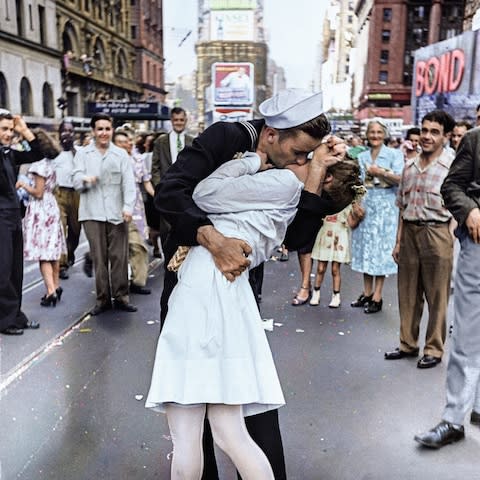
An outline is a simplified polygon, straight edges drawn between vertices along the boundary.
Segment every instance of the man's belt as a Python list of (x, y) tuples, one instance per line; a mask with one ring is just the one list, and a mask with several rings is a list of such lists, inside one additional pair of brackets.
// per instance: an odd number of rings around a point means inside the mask
[(408, 224), (412, 224), (418, 226), (439, 225), (444, 225), (449, 224), (450, 220), (443, 221), (439, 220), (409, 220), (403, 219), (403, 222)]

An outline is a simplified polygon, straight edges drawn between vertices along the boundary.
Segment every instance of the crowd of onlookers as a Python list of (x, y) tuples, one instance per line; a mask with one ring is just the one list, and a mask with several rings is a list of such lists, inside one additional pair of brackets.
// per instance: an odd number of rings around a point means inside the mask
[[(2, 139), (2, 155), (9, 155), (10, 190), (1, 192), (10, 200), (2, 208), (4, 214), (15, 212), (16, 228), (21, 228), (23, 236), (22, 251), (24, 260), (37, 262), (46, 288), (39, 304), (44, 307), (54, 307), (61, 301), (64, 290), (59, 281), (69, 279), (69, 270), (76, 260), (75, 253), (78, 246), (82, 226), (89, 244), (89, 250), (85, 255), (83, 269), (87, 276), (95, 276), (97, 301), (90, 313), (96, 315), (110, 308), (136, 312), (136, 307), (130, 303), (129, 294), (151, 294), (147, 284), (150, 244), (153, 257), (162, 258), (161, 238), (165, 239), (169, 226), (158, 214), (153, 205), (154, 187), (180, 150), (193, 139), (185, 133), (188, 118), (184, 109), (178, 107), (171, 110), (172, 132), (135, 131), (129, 123), (115, 128), (111, 117), (101, 114), (92, 117), (91, 134), (75, 132), (73, 122), (67, 118), (63, 119), (57, 132), (48, 133), (41, 129), (30, 131), (22, 118), (0, 109), (0, 123), (4, 132)], [(38, 328), (38, 322), (24, 320), (25, 314), (20, 310), (2, 319), (0, 333), (20, 336), (26, 328)], [(15, 293), (9, 291), (11, 285), (5, 285), (5, 297), (21, 298), (17, 277), (23, 276), (23, 266), (17, 266), (21, 258), (18, 252), (9, 252), (7, 265), (17, 263)], [(12, 237), (1, 241), (10, 250)]]

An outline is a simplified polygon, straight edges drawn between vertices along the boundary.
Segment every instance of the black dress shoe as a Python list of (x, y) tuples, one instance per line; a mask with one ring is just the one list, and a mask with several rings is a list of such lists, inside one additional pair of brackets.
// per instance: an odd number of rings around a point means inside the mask
[(471, 413), (470, 422), (472, 424), (480, 426), (480, 413), (477, 412), (473, 410)]
[(436, 357), (428, 355), (424, 355), (417, 363), (417, 368), (425, 369), (434, 367), (439, 363), (441, 362), (441, 358)]
[(68, 269), (66, 268), (61, 268), (59, 274), (59, 278), (63, 280), (69, 279)]
[(40, 326), (39, 322), (29, 320), (26, 325), (25, 325), (21, 328), (26, 329), (36, 329), (40, 328)]
[(396, 360), (409, 357), (417, 357), (419, 352), (418, 350), (415, 350), (411, 352), (407, 352), (403, 351), (398, 348), (397, 347), (394, 351), (385, 352), (384, 357), (387, 360)]
[(113, 305), (114, 308), (120, 310), (128, 312), (135, 312), (137, 311), (137, 307), (129, 303), (116, 300), (114, 300)]
[(357, 308), (358, 307), (363, 307), (366, 305), (372, 300), (373, 294), (366, 296), (362, 293), (355, 302), (351, 302), (351, 307)]
[(105, 304), (101, 305), (95, 305), (95, 307), (90, 311), (90, 315), (92, 316), (96, 316), (101, 314), (106, 311), (111, 309), (112, 308), (111, 304)]
[(456, 442), (464, 438), (464, 427), (461, 425), (455, 425), (445, 421), (442, 421), (435, 427), (427, 432), (415, 436), (414, 439), (424, 446), (437, 449), (448, 444)]
[(7, 335), (22, 335), (24, 332), (25, 331), (21, 328), (14, 326), (9, 326), (1, 331), (0, 333)]
[(86, 276), (90, 278), (93, 276), (93, 262), (89, 253), (85, 253), (84, 259), (83, 270)]
[(151, 294), (151, 290), (147, 288), (131, 283), (130, 285), (130, 289), (129, 289), (131, 293), (134, 293), (143, 295), (147, 295)]
[(381, 298), (380, 301), (376, 302), (378, 301), (371, 300), (367, 303), (364, 309), (364, 313), (368, 314), (375, 313), (376, 313), (382, 310), (383, 301)]

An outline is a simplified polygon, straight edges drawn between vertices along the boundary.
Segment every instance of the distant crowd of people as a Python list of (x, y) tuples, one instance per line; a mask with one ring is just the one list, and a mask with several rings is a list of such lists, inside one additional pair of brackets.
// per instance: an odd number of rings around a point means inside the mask
[[(279, 247), (282, 260), (288, 260), (288, 251), (297, 251), (302, 283), (291, 303), (295, 307), (320, 305), (320, 290), (330, 261), (333, 283), (329, 307), (340, 308), (341, 264), (348, 264), (363, 275), (363, 289), (350, 306), (372, 315), (382, 310), (385, 277), (396, 273), (400, 322), (399, 346), (383, 354), (388, 361), (419, 356), (419, 331), (425, 300), (429, 309), (426, 336), (418, 368), (429, 369), (442, 362), (446, 337), (446, 320), (454, 258), (455, 235), (461, 243), (456, 271), (453, 339), (447, 371), (447, 402), (442, 421), (431, 430), (414, 438), (424, 446), (436, 448), (464, 438), (464, 416), (471, 410), (471, 423), (480, 424), (479, 246), (480, 242), (480, 130), (437, 109), (424, 115), (419, 126), (409, 130), (403, 142), (389, 143), (389, 131), (381, 117), (368, 122), (364, 140), (354, 135), (347, 139), (329, 135), (331, 126), (323, 113), (321, 96), (292, 89), (281, 92), (259, 105), (263, 119), (234, 123), (218, 122), (194, 139), (185, 133), (188, 117), (182, 108), (171, 109), (172, 132), (160, 134), (134, 132), (127, 124), (116, 129), (110, 116), (96, 113), (91, 119), (91, 139), (78, 146), (72, 121), (63, 120), (58, 131), (60, 149), (46, 132), (30, 130), (22, 118), (0, 108), (0, 260), (5, 272), (0, 281), (0, 333), (17, 336), (40, 326), (29, 318), (21, 311), (23, 260), (38, 261), (46, 289), (39, 305), (54, 308), (68, 292), (59, 282), (68, 278), (83, 227), (90, 248), (85, 260), (86, 273), (95, 275), (96, 302), (89, 314), (97, 316), (111, 309), (137, 312), (129, 294), (148, 295), (149, 242), (155, 257), (164, 258), (165, 273), (161, 301), (161, 331), (146, 407), (166, 413), (174, 444), (171, 478), (218, 478), (212, 439), (230, 456), (243, 479), (287, 478), (277, 412), (285, 401), (259, 316), (264, 262)], [(21, 164), (29, 164), (27, 172), (18, 172)], [(312, 284), (313, 261), (318, 263)], [(476, 114), (480, 126), (480, 105)]]

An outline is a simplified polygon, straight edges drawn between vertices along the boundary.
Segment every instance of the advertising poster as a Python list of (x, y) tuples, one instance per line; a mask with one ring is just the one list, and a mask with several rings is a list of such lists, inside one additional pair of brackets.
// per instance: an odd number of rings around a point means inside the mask
[(253, 108), (244, 107), (216, 107), (213, 112), (213, 116), (212, 121), (214, 123), (219, 121), (234, 122), (245, 121), (253, 119)]
[(254, 14), (253, 10), (220, 10), (211, 12), (210, 27), (210, 40), (231, 41), (252, 41), (254, 38)]
[(456, 120), (467, 120), (475, 125), (476, 108), (480, 101), (480, 31), (468, 31), (458, 36), (421, 48), (415, 52), (414, 79), (412, 87), (412, 101), (413, 123), (419, 124), (422, 118), (427, 112), (437, 109), (445, 110)]
[(242, 62), (244, 63), (213, 63), (212, 70), (214, 105), (238, 105), (249, 106), (254, 104), (254, 67), (252, 63)]

